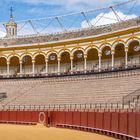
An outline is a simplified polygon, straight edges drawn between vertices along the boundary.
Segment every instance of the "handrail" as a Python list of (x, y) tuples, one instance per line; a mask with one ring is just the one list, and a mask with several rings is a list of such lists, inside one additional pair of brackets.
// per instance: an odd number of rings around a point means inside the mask
[[(20, 74), (16, 76), (12, 75), (0, 75), (0, 79), (22, 79), (26, 78), (24, 79), (33, 78), (46, 78), (61, 77), (67, 77), (76, 76), (74, 77), (81, 75), (99, 75), (99, 76), (96, 77), (102, 77), (100, 76), (102, 74), (106, 74), (110, 73), (111, 75), (111, 73), (115, 75), (114, 73), (121, 72), (125, 72), (123, 73), (127, 72), (129, 74), (130, 71), (133, 75), (133, 70), (138, 70), (138, 71), (140, 70), (140, 66), (134, 66), (132, 65), (131, 67), (127, 68), (127, 69), (123, 67), (119, 68), (119, 67), (114, 69), (114, 70), (109, 69), (111, 68), (106, 69), (102, 69), (101, 72), (93, 70), (85, 71), (87, 72), (83, 71), (76, 71), (72, 73), (71, 72), (59, 73), (54, 73), (50, 74), (44, 73), (38, 73), (32, 74), (34, 73), (24, 74), (20, 75), (22, 74)], [(112, 74), (111, 77), (113, 76)]]
[(140, 89), (138, 89), (134, 91), (123, 97), (123, 103), (124, 105), (130, 103), (131, 101), (139, 96), (140, 96)]
[(121, 103), (91, 103), (87, 104), (61, 104), (45, 105), (0, 105), (0, 110), (86, 110), (101, 109), (123, 109), (123, 104)]

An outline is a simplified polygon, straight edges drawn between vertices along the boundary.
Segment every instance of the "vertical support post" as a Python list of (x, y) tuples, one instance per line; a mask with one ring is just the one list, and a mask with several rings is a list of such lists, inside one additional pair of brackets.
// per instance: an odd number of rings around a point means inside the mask
[(71, 64), (71, 75), (73, 72), (73, 56), (70, 56)]
[(20, 60), (20, 78), (22, 75), (22, 60)]
[(128, 48), (125, 48), (125, 67), (127, 70), (128, 66)]
[(11, 62), (7, 61), (7, 75), (9, 78), (10, 70), (10, 63)]
[(58, 61), (58, 75), (60, 75), (60, 62), (61, 60), (59, 56)]
[(84, 54), (84, 71), (86, 74), (87, 70), (87, 54)]
[(112, 51), (112, 70), (114, 70), (114, 57), (115, 53), (116, 52)]
[(45, 61), (46, 65), (45, 70), (46, 75), (48, 75), (48, 58), (47, 57)]
[(35, 74), (35, 60), (32, 60), (32, 73), (34, 77)]
[(101, 60), (102, 54), (100, 53), (98, 54), (99, 60), (99, 72), (101, 72)]

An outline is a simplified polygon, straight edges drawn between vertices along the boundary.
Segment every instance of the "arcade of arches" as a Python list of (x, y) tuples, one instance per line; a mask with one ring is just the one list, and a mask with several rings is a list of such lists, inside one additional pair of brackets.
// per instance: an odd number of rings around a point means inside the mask
[(103, 47), (100, 51), (95, 48), (86, 49), (86, 52), (83, 48), (75, 50), (72, 52), (68, 51), (64, 51), (58, 54), (57, 52), (53, 52), (46, 55), (42, 53), (33, 56), (29, 54), (18, 56), (19, 55), (14, 55), (9, 58), (8, 58), (1, 56), (0, 59), (0, 75), (13, 75), (34, 74), (47, 74), (58, 73), (56, 74), (65, 73), (70, 73), (82, 71), (86, 72), (87, 71), (99, 71), (108, 69), (123, 68), (127, 68), (131, 66), (139, 66), (140, 64), (140, 45), (139, 41), (135, 40), (134, 40), (129, 43), (128, 47), (126, 47), (123, 43), (119, 43), (113, 48), (107, 45)]

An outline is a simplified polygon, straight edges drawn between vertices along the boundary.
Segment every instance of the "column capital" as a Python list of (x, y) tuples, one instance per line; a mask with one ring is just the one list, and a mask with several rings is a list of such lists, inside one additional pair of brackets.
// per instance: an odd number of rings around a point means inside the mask
[(19, 60), (19, 63), (22, 64), (23, 63), (22, 60)]
[(86, 59), (87, 58), (87, 54), (84, 54), (84, 58)]
[(10, 63), (10, 61), (7, 61), (7, 65), (11, 64)]
[(61, 61), (61, 57), (58, 57), (57, 60), (60, 61)]
[(45, 62), (48, 62), (50, 60), (47, 58), (45, 58)]
[(32, 59), (32, 63), (35, 63), (35, 59)]
[(72, 56), (71, 54), (70, 59), (73, 60), (74, 58), (73, 54)]
[(102, 55), (102, 53), (100, 53), (99, 52), (98, 57), (101, 57)]
[(126, 47), (125, 50), (125, 52), (128, 52), (128, 47)]
[(115, 50), (111, 50), (111, 54), (114, 55), (115, 54)]

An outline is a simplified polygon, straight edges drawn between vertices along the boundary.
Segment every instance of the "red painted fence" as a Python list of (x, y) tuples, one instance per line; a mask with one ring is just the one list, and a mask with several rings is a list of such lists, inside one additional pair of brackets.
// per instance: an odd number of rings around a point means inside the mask
[[(50, 111), (52, 112), (44, 111), (0, 111), (0, 122), (6, 123), (15, 122), (37, 123), (39, 122), (47, 124), (46, 125), (47, 127), (48, 123), (55, 128), (56, 124), (65, 124), (83, 126), (88, 127), (97, 128), (101, 129), (115, 132), (133, 136), (135, 137), (139, 137), (140, 139), (140, 113), (138, 112), (108, 112), (110, 111), (102, 112), (89, 112), (69, 111)], [(49, 123), (48, 121), (49, 119)]]
[(56, 126), (58, 124), (65, 124), (83, 126), (88, 127), (97, 128), (101, 129), (115, 132), (133, 136), (136, 137), (140, 137), (140, 113), (132, 112), (81, 112), (75, 111), (77, 112), (51, 112), (52, 116), (53, 115), (55, 114), (55, 118), (54, 115), (51, 120), (51, 122), (52, 126)]

